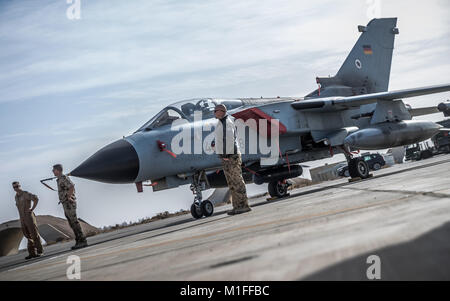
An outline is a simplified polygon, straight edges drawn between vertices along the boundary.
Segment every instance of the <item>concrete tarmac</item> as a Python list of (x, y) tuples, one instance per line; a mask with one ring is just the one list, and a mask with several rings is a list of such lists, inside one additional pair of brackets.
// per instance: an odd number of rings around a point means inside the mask
[(368, 256), (375, 255), (380, 259), (380, 280), (450, 280), (450, 155), (440, 155), (427, 160), (397, 165), (374, 172), (374, 178), (350, 183), (345, 178), (291, 191), (291, 195), (283, 199), (267, 201), (265, 197), (253, 199), (251, 212), (235, 216), (228, 216), (224, 213), (230, 206), (216, 208), (216, 212), (212, 217), (195, 220), (189, 215), (181, 216), (98, 235), (88, 239), (90, 246), (81, 250), (71, 251), (72, 242), (45, 247), (45, 257), (28, 261), (23, 260), (25, 253), (0, 258), (0, 280), (67, 280), (66, 273), (69, 266), (66, 262), (69, 255), (78, 255), (81, 259), (81, 280), (367, 280), (367, 270), (373, 263), (367, 263)]

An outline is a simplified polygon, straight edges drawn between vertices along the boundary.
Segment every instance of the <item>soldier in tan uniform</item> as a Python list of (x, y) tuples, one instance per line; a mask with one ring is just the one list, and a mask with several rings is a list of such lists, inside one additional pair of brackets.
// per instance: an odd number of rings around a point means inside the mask
[(216, 127), (214, 146), (217, 154), (222, 161), (224, 173), (227, 181), (228, 186), (231, 192), (233, 209), (227, 212), (228, 215), (232, 215), (239, 214), (251, 211), (248, 202), (245, 183), (243, 179), (241, 167), (242, 163), (241, 154), (236, 139), (236, 128), (233, 121), (230, 116), (227, 115), (227, 110), (225, 106), (221, 104), (216, 106), (214, 111), (216, 119), (218, 119), (218, 123)]
[[(19, 182), (12, 182), (13, 188), (16, 192), (15, 199), (16, 203), (19, 213), (22, 230), (24, 235), (28, 241), (27, 249), (28, 249), (29, 256), (25, 257), (26, 260), (36, 257), (40, 257), (43, 253), (43, 248), (41, 243), (35, 216), (34, 211), (38, 203), (38, 197), (35, 195), (21, 189)], [(33, 202), (33, 206), (31, 208), (31, 202)]]
[(57, 178), (57, 182), (59, 199), (63, 206), (65, 215), (75, 235), (76, 240), (76, 244), (72, 248), (72, 250), (82, 248), (88, 246), (87, 241), (77, 217), (76, 210), (77, 205), (76, 201), (75, 192), (75, 188), (73, 183), (68, 176), (63, 174), (63, 169), (61, 164), (54, 165), (52, 170), (54, 174)]

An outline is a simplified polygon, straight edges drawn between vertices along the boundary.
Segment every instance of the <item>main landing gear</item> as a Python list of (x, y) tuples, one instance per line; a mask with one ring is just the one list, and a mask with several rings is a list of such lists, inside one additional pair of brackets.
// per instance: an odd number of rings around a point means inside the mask
[(360, 157), (356, 157), (358, 158), (352, 158), (348, 163), (349, 175), (350, 173), (351, 178), (358, 178), (365, 179), (369, 177), (369, 172), (370, 170), (368, 164)]
[(193, 182), (190, 187), (190, 188), (194, 195), (194, 202), (191, 206), (190, 211), (191, 209), (191, 214), (195, 219), (199, 219), (203, 217), (203, 216), (208, 217), (212, 215), (214, 211), (214, 207), (212, 203), (208, 200), (202, 200), (202, 190), (205, 190), (206, 184), (206, 176), (204, 171), (199, 172), (193, 175)]
[(357, 157), (353, 158), (352, 154), (347, 146), (343, 146), (344, 152), (344, 154), (347, 160), (348, 164), (348, 168), (349, 174), (352, 179), (356, 178), (365, 179), (370, 177), (370, 171), (369, 167), (367, 163), (363, 158), (359, 157)]

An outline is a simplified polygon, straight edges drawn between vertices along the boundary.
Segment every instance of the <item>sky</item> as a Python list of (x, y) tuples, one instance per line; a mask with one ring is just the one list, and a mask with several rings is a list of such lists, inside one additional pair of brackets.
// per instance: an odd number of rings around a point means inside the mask
[[(242, 97), (303, 96), (316, 89), (315, 77), (335, 74), (358, 38), (357, 25), (365, 25), (374, 17), (398, 17), (399, 34), (396, 38), (389, 90), (450, 83), (450, 2), (446, 0), (422, 1), (381, 1), (377, 0), (305, 1), (226, 0), (222, 1), (80, 0), (80, 19), (68, 18), (67, 11), (71, 5), (65, 0), (0, 0), (0, 223), (18, 218), (11, 182), (17, 180), (21, 182), (23, 189), (38, 194), (40, 201), (35, 213), (65, 217), (56, 193), (39, 184), (40, 179), (50, 177), (53, 164), (62, 163), (68, 173), (101, 147), (133, 132), (170, 102), (197, 97)], [(135, 185), (113, 185), (72, 178), (76, 186), (79, 217), (97, 227), (138, 220), (165, 211), (171, 212), (190, 208), (193, 198), (188, 186), (154, 193), (150, 189), (137, 195)], [(432, 106), (450, 98), (449, 92), (405, 100), (414, 107)], [(435, 114), (419, 118), (439, 121), (443, 115)], [(250, 193), (265, 191), (266, 187), (251, 185)]]

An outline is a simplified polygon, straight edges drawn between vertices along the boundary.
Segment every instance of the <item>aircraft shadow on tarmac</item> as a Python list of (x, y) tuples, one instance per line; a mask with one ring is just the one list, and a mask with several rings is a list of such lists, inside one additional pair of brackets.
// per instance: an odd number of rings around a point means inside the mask
[(450, 280), (450, 239), (450, 221), (441, 226), (430, 231), (409, 242), (394, 245), (375, 250), (359, 255), (323, 269), (299, 280), (313, 281), (322, 280), (353, 280), (357, 281), (368, 280), (366, 273), (372, 262), (367, 263), (367, 258), (371, 255), (375, 255), (379, 256), (381, 264), (380, 271), (381, 280)]

